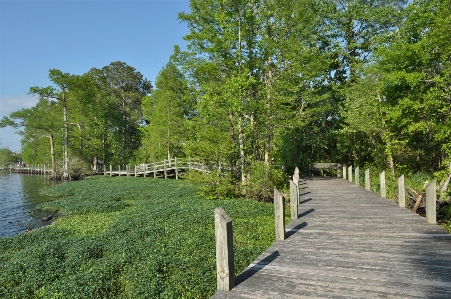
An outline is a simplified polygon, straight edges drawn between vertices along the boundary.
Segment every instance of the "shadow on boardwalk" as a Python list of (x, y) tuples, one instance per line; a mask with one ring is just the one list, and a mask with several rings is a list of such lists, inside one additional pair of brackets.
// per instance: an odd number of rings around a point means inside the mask
[(236, 279), (237, 285), (231, 292), (218, 292), (211, 298), (447, 298), (451, 298), (451, 235), (436, 225), (428, 225), (425, 219), (406, 209), (400, 208), (394, 203), (343, 179), (331, 178), (310, 178), (301, 180), (300, 187), (309, 192), (301, 195), (298, 213), (299, 219), (291, 221), (287, 227), (286, 240), (276, 242), (263, 253), (242, 273)]

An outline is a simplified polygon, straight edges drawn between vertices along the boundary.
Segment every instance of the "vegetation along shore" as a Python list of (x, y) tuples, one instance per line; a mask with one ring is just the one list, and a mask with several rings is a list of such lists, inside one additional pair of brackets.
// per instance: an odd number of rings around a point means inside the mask
[(101, 176), (45, 188), (42, 192), (56, 198), (43, 204), (39, 208), (66, 214), (52, 225), (10, 238), (0, 239), (0, 297), (5, 298), (207, 298), (215, 292), (216, 282), (215, 263), (214, 208), (221, 206), (233, 217), (234, 233), (234, 249), (236, 253), (235, 273), (239, 273), (274, 241), (274, 213), (272, 205), (251, 200), (236, 199), (224, 200), (208, 200), (197, 197), (198, 185), (184, 181), (122, 177), (113, 178)]

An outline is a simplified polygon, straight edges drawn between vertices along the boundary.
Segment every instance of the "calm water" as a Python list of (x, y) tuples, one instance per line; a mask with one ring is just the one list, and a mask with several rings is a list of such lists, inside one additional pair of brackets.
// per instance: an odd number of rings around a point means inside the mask
[(49, 212), (43, 212), (36, 209), (35, 206), (51, 198), (39, 194), (39, 190), (44, 187), (49, 186), (56, 183), (48, 179), (49, 176), (11, 173), (7, 171), (0, 170), (0, 237), (7, 237), (16, 235), (25, 231), (46, 225), (51, 223), (51, 221), (46, 222), (42, 222), (42, 218), (49, 215)]

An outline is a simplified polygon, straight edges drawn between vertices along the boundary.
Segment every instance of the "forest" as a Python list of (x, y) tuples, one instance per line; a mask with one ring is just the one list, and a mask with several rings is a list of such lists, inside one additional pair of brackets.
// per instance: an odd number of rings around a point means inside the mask
[(184, 38), (189, 43), (185, 50), (177, 46), (153, 84), (137, 70), (124, 62), (116, 61), (100, 69), (94, 68), (79, 76), (51, 68), (48, 76), (53, 85), (46, 87), (31, 86), (29, 92), (40, 99), (34, 107), (14, 112), (2, 120), (0, 125), (22, 128), (22, 160), (35, 164), (50, 164), (60, 178), (68, 178), (79, 173), (87, 174), (110, 165), (149, 163), (173, 157), (189, 157), (199, 159), (213, 166), (222, 164), (225, 171), (207, 186), (217, 197), (244, 194), (262, 200), (271, 195), (258, 189), (261, 184), (272, 185), (280, 181), (282, 169), (290, 174), (297, 165), (305, 175), (311, 162), (337, 162), (386, 170), (394, 178), (396, 174), (426, 173), (433, 175), (442, 186), (451, 176), (451, 0), (384, 1), (362, 0), (190, 0), (190, 12), (178, 14), (190, 31)]

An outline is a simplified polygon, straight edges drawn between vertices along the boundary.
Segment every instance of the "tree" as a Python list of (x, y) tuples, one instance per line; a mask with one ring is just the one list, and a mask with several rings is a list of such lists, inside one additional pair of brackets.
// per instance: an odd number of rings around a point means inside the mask
[(139, 72), (134, 68), (123, 62), (115, 61), (99, 70), (93, 68), (91, 72), (97, 74), (97, 82), (106, 93), (114, 99), (115, 110), (120, 111), (121, 117), (119, 132), (121, 139), (120, 147), (118, 150), (118, 156), (121, 162), (127, 162), (131, 158), (135, 151), (140, 145), (140, 136), (139, 125), (142, 124), (142, 113), (141, 106), (143, 98), (150, 93), (152, 86), (150, 82)]
[[(27, 160), (30, 158), (36, 162), (41, 161), (43, 162), (47, 160), (38, 160), (50, 153), (49, 157), (51, 162), (53, 174), (56, 175), (55, 154), (55, 139), (60, 140), (59, 133), (63, 127), (63, 121), (60, 117), (61, 113), (61, 108), (57, 102), (52, 101), (47, 98), (40, 98), (38, 102), (34, 107), (17, 111), (10, 114), (9, 118), (4, 118), (1, 123), (2, 126), (8, 125), (17, 128), (24, 127), (24, 131), (20, 133), (23, 137), (22, 142), (22, 158)], [(43, 144), (42, 140), (48, 139), (48, 143)], [(47, 145), (43, 149), (41, 145)], [(41, 158), (37, 158), (37, 156), (41, 156)]]
[(8, 148), (2, 147), (4, 148), (0, 148), (0, 168), (8, 167), (8, 164), (13, 162), (17, 162), (20, 158), (20, 154), (19, 156), (18, 154), (13, 152)]
[(189, 105), (187, 84), (183, 74), (179, 71), (173, 63), (169, 62), (159, 73), (155, 81), (156, 89), (152, 91), (152, 95), (144, 98), (142, 105), (143, 117), (149, 125), (142, 127), (143, 136), (142, 139), (142, 145), (139, 151), (139, 156), (143, 158), (145, 162), (161, 160), (166, 156), (169, 162), (173, 156), (180, 157), (184, 156), (183, 146), (186, 141), (187, 133), (186, 135), (185, 120), (190, 116), (192, 108)]
[(30, 94), (38, 95), (41, 98), (52, 99), (57, 101), (61, 105), (63, 117), (64, 139), (63, 149), (64, 149), (63, 171), (62, 178), (65, 179), (70, 179), (69, 166), (69, 154), (68, 150), (69, 142), (69, 125), (67, 108), (68, 96), (69, 91), (73, 88), (74, 80), (74, 76), (67, 73), (63, 73), (59, 70), (55, 69), (51, 69), (49, 72), (49, 77), (50, 81), (54, 83), (57, 87), (50, 86), (42, 88), (36, 86), (30, 88)]

